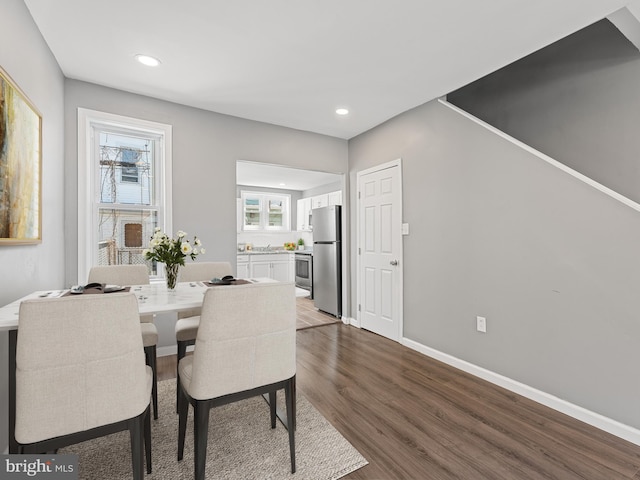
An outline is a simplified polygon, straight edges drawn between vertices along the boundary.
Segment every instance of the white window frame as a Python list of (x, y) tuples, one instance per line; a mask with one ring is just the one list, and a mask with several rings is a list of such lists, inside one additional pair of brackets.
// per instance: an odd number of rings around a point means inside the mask
[[(172, 232), (172, 126), (170, 125), (82, 108), (78, 108), (78, 275), (78, 284), (86, 283), (90, 267), (97, 265), (97, 249), (93, 249), (91, 245), (97, 245), (96, 236), (98, 231), (97, 224), (97, 206), (99, 202), (98, 173), (95, 162), (91, 162), (93, 143), (93, 126), (103, 126), (138, 131), (142, 134), (152, 134), (160, 137), (160, 147), (156, 153), (159, 167), (154, 179), (158, 200), (158, 226), (166, 232)], [(162, 276), (162, 265), (158, 264), (158, 278)]]
[[(291, 231), (292, 220), (291, 217), (291, 195), (282, 193), (275, 193), (259, 192), (247, 190), (241, 190), (242, 219), (242, 231), (275, 232), (287, 232)], [(268, 225), (268, 201), (272, 199), (282, 200), (284, 204), (283, 223), (282, 227)], [(246, 225), (245, 220), (245, 200), (246, 196), (259, 199), (260, 225), (252, 226)]]

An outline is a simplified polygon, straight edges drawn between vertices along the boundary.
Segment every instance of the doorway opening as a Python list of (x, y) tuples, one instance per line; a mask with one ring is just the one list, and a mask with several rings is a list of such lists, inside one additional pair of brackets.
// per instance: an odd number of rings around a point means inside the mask
[[(236, 267), (237, 276), (251, 278), (265, 276), (282, 281), (296, 282), (296, 266), (305, 262), (296, 262), (295, 257), (301, 254), (313, 259), (313, 236), (312, 209), (332, 205), (343, 205), (346, 197), (345, 174), (324, 172), (238, 159), (236, 163), (237, 232), (238, 260)], [(298, 296), (313, 301), (313, 286), (306, 283), (297, 289)], [(343, 305), (342, 311), (346, 311), (346, 291), (342, 291)], [(308, 276), (304, 280), (312, 283), (313, 279)], [(341, 288), (346, 289), (344, 277)], [(343, 250), (348, 245), (344, 239)], [(344, 259), (342, 271), (346, 272)], [(346, 251), (341, 258), (346, 258)], [(281, 227), (288, 224), (288, 228)]]

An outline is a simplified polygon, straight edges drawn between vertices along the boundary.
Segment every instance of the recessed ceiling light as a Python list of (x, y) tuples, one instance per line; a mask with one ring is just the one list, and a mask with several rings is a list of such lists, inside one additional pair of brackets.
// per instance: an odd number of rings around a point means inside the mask
[(280, 186), (286, 186), (286, 183), (279, 183)]
[(146, 55), (141, 54), (137, 54), (135, 57), (139, 62), (147, 66), (158, 66), (161, 62), (157, 59), (153, 57)]
[(345, 108), (339, 108), (334, 112), (339, 115), (347, 115), (349, 112), (349, 110)]

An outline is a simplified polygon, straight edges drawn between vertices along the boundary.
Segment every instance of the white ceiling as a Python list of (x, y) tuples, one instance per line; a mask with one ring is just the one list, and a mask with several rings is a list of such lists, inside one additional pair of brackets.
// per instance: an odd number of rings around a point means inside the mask
[(265, 187), (290, 190), (301, 191), (309, 190), (324, 185), (340, 182), (342, 179), (342, 175), (279, 166), (256, 162), (242, 161), (236, 162), (236, 183), (240, 185)]
[[(72, 78), (226, 114), (349, 139), (409, 109), (446, 94), (606, 16), (624, 6), (628, 0), (182, 0), (24, 0), (66, 77)], [(154, 69), (136, 63), (133, 56), (140, 52), (158, 57), (163, 63)], [(349, 108), (352, 114), (342, 118), (333, 113), (340, 105)]]

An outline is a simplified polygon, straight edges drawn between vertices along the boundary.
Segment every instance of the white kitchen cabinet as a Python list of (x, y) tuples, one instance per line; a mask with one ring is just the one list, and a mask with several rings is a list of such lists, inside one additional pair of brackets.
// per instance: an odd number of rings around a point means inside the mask
[(280, 254), (254, 254), (249, 256), (249, 274), (247, 278), (254, 278), (267, 277), (282, 282), (289, 282), (293, 281), (293, 254), (286, 253)]
[[(271, 277), (275, 280), (282, 282), (289, 282), (293, 280), (290, 276), (290, 263), (288, 258), (286, 261), (282, 261), (272, 262), (271, 267), (272, 265)], [(286, 255), (289, 257), (292, 255)]]
[(297, 201), (297, 229), (300, 231), (312, 231), (310, 219), (311, 210), (315, 208), (320, 208), (332, 205), (342, 205), (342, 191), (335, 191), (327, 194), (323, 194), (311, 197), (302, 198)]
[(310, 220), (311, 206), (311, 196), (306, 198), (302, 198), (297, 201), (297, 231), (311, 231), (311, 226), (309, 220)]
[(250, 268), (251, 278), (264, 277), (272, 278), (271, 265), (271, 261), (258, 260), (254, 260), (252, 257), (250, 264)]
[(319, 195), (311, 197), (312, 203), (312, 208), (320, 208), (325, 207), (329, 205), (329, 199), (328, 194), (321, 194), (323, 195)]
[(250, 273), (249, 264), (249, 255), (238, 255), (237, 257), (236, 278), (245, 279), (251, 277)]
[(328, 205), (342, 205), (342, 192), (340, 189), (339, 191), (331, 192), (328, 195)]
[(252, 277), (249, 273), (249, 264), (247, 263), (242, 264), (238, 263), (237, 266), (237, 271), (236, 278), (244, 279)]

